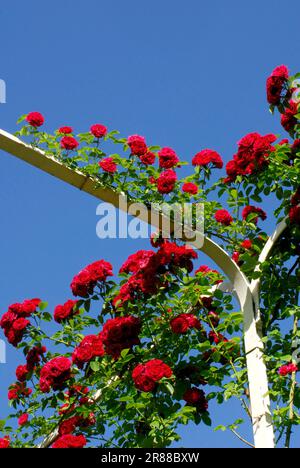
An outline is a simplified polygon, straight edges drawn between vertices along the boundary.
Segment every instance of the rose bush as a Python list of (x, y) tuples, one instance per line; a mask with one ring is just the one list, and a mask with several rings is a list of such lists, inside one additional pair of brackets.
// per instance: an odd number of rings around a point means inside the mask
[[(0, 448), (33, 446), (57, 429), (56, 435), (46, 444), (56, 448), (79, 448), (92, 445), (100, 447), (164, 447), (179, 439), (178, 427), (189, 422), (211, 424), (210, 410), (213, 401), (220, 404), (231, 398), (238, 398), (248, 418), (251, 413), (243, 344), (242, 315), (230, 294), (222, 292), (219, 287), (223, 280), (219, 272), (205, 265), (198, 265), (198, 254), (191, 248), (174, 239), (166, 240), (159, 233), (151, 238), (152, 250), (142, 250), (131, 255), (121, 267), (118, 279), (108, 259), (100, 259), (82, 269), (71, 281), (70, 294), (76, 297), (48, 312), (46, 303), (36, 298), (12, 305), (2, 316), (0, 325), (9, 343), (20, 350), (20, 363), (16, 370), (16, 379), (7, 392), (14, 412), (1, 426)], [(74, 137), (72, 127), (61, 127), (52, 134), (43, 131), (44, 117), (36, 111), (22, 117), (25, 125), (16, 133), (72, 169), (76, 169), (93, 178), (95, 186), (104, 186), (127, 193), (130, 199), (141, 202), (205, 202), (206, 234), (220, 243), (249, 279), (261, 278), (260, 304), (261, 322), (275, 427), (278, 441), (289, 447), (294, 426), (299, 425), (300, 393), (296, 380), (298, 368), (295, 355), (298, 335), (300, 259), (300, 198), (299, 194), (300, 160), (300, 116), (295, 81), (300, 75), (290, 76), (286, 66), (275, 68), (267, 80), (267, 98), (271, 112), (279, 111), (283, 128), (290, 136), (278, 142), (276, 135), (251, 132), (238, 142), (236, 153), (226, 166), (226, 175), (214, 183), (210, 176), (223, 168), (223, 159), (216, 150), (200, 149), (192, 160), (193, 173), (181, 179), (178, 172), (186, 164), (172, 148), (147, 145), (144, 136), (134, 135), (125, 138), (101, 124), (92, 125), (90, 130)], [(258, 257), (269, 236), (263, 231), (263, 221), (271, 214), (278, 222), (287, 217), (287, 228), (274, 248), (271, 256), (257, 268)], [(19, 420), (19, 427), (13, 430), (7, 422), (13, 418)], [(49, 335), (47, 324), (54, 321), (57, 329)], [(235, 432), (241, 422), (240, 418), (228, 427)]]

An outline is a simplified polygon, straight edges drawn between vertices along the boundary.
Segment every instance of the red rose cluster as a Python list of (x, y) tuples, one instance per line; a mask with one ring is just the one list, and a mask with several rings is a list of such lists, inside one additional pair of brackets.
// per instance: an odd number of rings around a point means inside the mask
[(195, 166), (198, 166), (207, 167), (211, 165), (211, 167), (217, 168), (221, 169), (223, 166), (223, 161), (220, 155), (216, 151), (208, 149), (204, 149), (196, 154), (193, 158), (191, 163)]
[(263, 136), (257, 133), (250, 133), (241, 139), (238, 143), (238, 152), (234, 155), (233, 160), (229, 161), (226, 166), (227, 177), (224, 182), (230, 182), (234, 181), (238, 175), (246, 176), (258, 173), (264, 169), (267, 166), (269, 154), (275, 149), (272, 145), (277, 139), (276, 135), (270, 134)]
[(99, 162), (99, 164), (100, 168), (104, 171), (111, 174), (115, 173), (117, 169), (117, 165), (114, 161), (112, 157), (108, 157), (103, 159)]
[(255, 224), (257, 224), (259, 218), (264, 221), (267, 217), (267, 214), (261, 208), (250, 205), (249, 205), (245, 207), (244, 206), (242, 213), (242, 217), (244, 221), (247, 221), (249, 216), (252, 215), (251, 218), (251, 222)]
[(135, 254), (131, 255), (125, 263), (121, 266), (120, 272), (129, 272), (133, 273), (126, 283), (121, 286), (119, 294), (114, 298), (113, 303), (114, 307), (119, 307), (128, 301), (134, 300), (137, 295), (148, 295), (155, 294), (163, 282), (161, 276), (169, 270), (171, 272), (177, 268), (184, 268), (191, 272), (193, 268), (192, 260), (198, 257), (197, 253), (191, 248), (185, 245), (180, 247), (174, 242), (170, 242), (166, 240), (161, 244), (159, 249), (156, 253), (149, 251), (139, 251)]
[(26, 354), (27, 367), (29, 370), (33, 370), (35, 366), (39, 364), (40, 362), (41, 356), (46, 353), (47, 350), (45, 346), (36, 346), (34, 347), (28, 351), (27, 356)]
[(73, 433), (77, 427), (86, 427), (93, 426), (96, 422), (94, 413), (89, 413), (91, 414), (87, 417), (83, 417), (82, 415), (76, 415), (69, 418), (61, 422), (59, 426), (59, 435), (61, 436)]
[(174, 150), (168, 147), (164, 147), (158, 152), (159, 162), (159, 167), (165, 169), (170, 169), (174, 167), (179, 163), (179, 159), (177, 155)]
[(75, 307), (78, 301), (74, 300), (68, 300), (68, 301), (63, 304), (64, 305), (59, 305), (55, 308), (54, 315), (54, 320), (58, 323), (64, 322), (66, 320), (73, 317), (73, 316), (78, 314), (80, 312)]
[(60, 437), (52, 444), (52, 448), (59, 449), (80, 449), (84, 447), (87, 443), (87, 442), (86, 438), (82, 435), (77, 435), (67, 434)]
[(75, 349), (72, 355), (72, 359), (73, 363), (77, 365), (79, 368), (83, 368), (84, 364), (89, 362), (96, 357), (102, 357), (105, 353), (102, 339), (101, 335), (89, 335), (84, 338), (81, 342)]
[(64, 384), (71, 376), (71, 362), (68, 358), (62, 357), (56, 357), (51, 360), (44, 365), (41, 370), (40, 377), (40, 388), (43, 393), (48, 393), (51, 389), (55, 390), (59, 390), (63, 388)]
[(141, 330), (141, 322), (139, 318), (132, 316), (126, 316), (122, 317), (119, 317), (112, 319), (107, 320), (103, 327), (101, 334), (106, 353), (116, 359), (120, 356), (122, 349), (131, 349), (134, 345), (138, 345), (140, 341), (138, 336)]
[(191, 388), (186, 390), (183, 396), (183, 398), (186, 402), (188, 406), (194, 406), (196, 407), (198, 412), (206, 412), (208, 409), (208, 402), (205, 396), (205, 395), (204, 391), (194, 387)]
[(40, 299), (32, 299), (30, 300), (26, 300), (22, 303), (17, 303), (10, 305), (8, 310), (2, 317), (0, 323), (1, 328), (5, 331), (3, 332), (11, 345), (16, 346), (22, 339), (24, 335), (26, 328), (30, 325), (30, 321), (26, 319), (34, 314), (39, 305), (41, 301)]
[(30, 396), (32, 392), (32, 389), (26, 387), (26, 384), (22, 382), (18, 382), (10, 386), (8, 393), (8, 399), (11, 400), (19, 400), (22, 398)]
[(266, 84), (267, 96), (267, 100), (269, 104), (277, 106), (281, 103), (282, 94), (284, 90), (287, 91), (287, 85), (289, 77), (289, 73), (288, 68), (284, 65), (276, 67), (268, 78)]
[(60, 127), (57, 131), (58, 133), (66, 135), (69, 135), (73, 133), (73, 128), (69, 126), (62, 126), (64, 127)]
[(292, 196), (291, 201), (291, 207), (289, 211), (289, 218), (291, 223), (294, 224), (300, 225), (300, 188), (298, 188), (295, 194)]
[(289, 364), (281, 366), (278, 371), (279, 375), (284, 376), (291, 374), (298, 371), (298, 369), (297, 365), (293, 363), (289, 363)]
[(185, 334), (189, 329), (194, 328), (198, 330), (202, 329), (200, 322), (196, 316), (191, 313), (182, 313), (170, 321), (170, 324), (172, 332), (178, 334)]
[(87, 266), (82, 270), (74, 277), (72, 281), (71, 286), (72, 291), (75, 296), (86, 297), (92, 294), (97, 283), (105, 282), (108, 276), (113, 276), (112, 270), (112, 266), (110, 263), (103, 260), (99, 260)]
[(138, 364), (134, 369), (132, 373), (132, 377), (136, 388), (144, 392), (150, 392), (154, 390), (156, 386), (156, 383), (160, 381), (163, 377), (170, 378), (172, 374), (172, 371), (170, 367), (162, 361), (158, 359), (153, 359), (144, 364)]
[(127, 143), (131, 151), (131, 154), (138, 156), (141, 156), (147, 153), (148, 149), (144, 137), (139, 135), (132, 135), (127, 138)]

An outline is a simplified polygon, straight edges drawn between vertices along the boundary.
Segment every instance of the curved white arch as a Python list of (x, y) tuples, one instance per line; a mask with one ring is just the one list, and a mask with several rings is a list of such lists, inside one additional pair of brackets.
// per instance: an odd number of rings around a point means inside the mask
[[(222, 248), (209, 238), (205, 237), (202, 242), (198, 239), (193, 242), (186, 238), (181, 239), (187, 241), (206, 254), (214, 261), (230, 280), (240, 303), (244, 318), (244, 337), (247, 365), (251, 409), (255, 447), (260, 448), (274, 448), (274, 436), (268, 391), (268, 385), (266, 368), (263, 357), (263, 344), (260, 324), (257, 318), (258, 312), (258, 301), (257, 297), (259, 285), (259, 280), (249, 282), (238, 266)], [(0, 148), (26, 162), (54, 176), (103, 201), (111, 203), (116, 207), (128, 211), (130, 206), (125, 196), (105, 187), (95, 187), (97, 181), (83, 174), (77, 170), (72, 170), (44, 152), (25, 143), (7, 132), (0, 130)], [(263, 262), (269, 255), (274, 245), (286, 227), (285, 223), (281, 223), (273, 235), (268, 241), (259, 258), (259, 264)], [(53, 441), (58, 434), (54, 433), (49, 435), (40, 446), (45, 448), (50, 445), (49, 440)], [(145, 222), (150, 222), (149, 212), (146, 210), (137, 216)], [(161, 213), (158, 217), (158, 226), (161, 226)], [(101, 394), (101, 389), (97, 393)]]

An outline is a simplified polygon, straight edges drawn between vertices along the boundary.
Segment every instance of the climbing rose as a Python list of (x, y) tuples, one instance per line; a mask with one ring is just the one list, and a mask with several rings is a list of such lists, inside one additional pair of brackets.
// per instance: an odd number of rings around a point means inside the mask
[(53, 390), (59, 390), (63, 388), (64, 384), (71, 376), (71, 362), (68, 358), (62, 357), (56, 357), (51, 360), (44, 365), (41, 370), (40, 377), (40, 388), (43, 393), (48, 393), (53, 387)]
[(281, 366), (278, 370), (279, 375), (284, 376), (285, 376), (294, 372), (297, 372), (298, 370), (298, 369), (297, 365), (296, 365), (292, 363), (285, 365)]
[(162, 361), (158, 359), (153, 359), (144, 364), (138, 364), (134, 369), (132, 373), (132, 377), (134, 381), (136, 388), (142, 391), (146, 392), (150, 392), (154, 390), (156, 383), (164, 377), (170, 378), (172, 374), (171, 368)]
[(71, 286), (72, 291), (75, 296), (86, 297), (93, 293), (94, 288), (98, 282), (105, 282), (108, 276), (113, 276), (112, 270), (112, 266), (110, 263), (103, 260), (99, 260), (87, 266), (82, 270), (74, 277), (72, 281)]
[(203, 167), (207, 166), (212, 165), (212, 167), (219, 168), (221, 169), (223, 166), (223, 161), (220, 155), (216, 151), (208, 149), (204, 149), (196, 154), (193, 158), (191, 163), (195, 166), (203, 166)]
[(291, 223), (300, 225), (300, 206), (292, 206), (289, 212), (289, 218)]
[(2, 317), (0, 321), (0, 326), (4, 331), (4, 333), (9, 343), (15, 346), (21, 341), (23, 337), (27, 327), (31, 321), (24, 319), (31, 316), (35, 312), (41, 301), (40, 299), (34, 298), (36, 299), (26, 300), (21, 303), (16, 303), (9, 306), (8, 310)]
[(68, 150), (72, 150), (76, 149), (79, 145), (78, 141), (73, 137), (71, 136), (65, 136), (61, 139), (60, 146), (61, 144), (61, 148)]
[(263, 136), (257, 133), (250, 133), (243, 137), (238, 143), (238, 150), (231, 161), (228, 162), (226, 166), (226, 171), (228, 176), (225, 182), (231, 182), (235, 180), (238, 175), (246, 176), (261, 172), (268, 164), (269, 154), (275, 149), (272, 145), (277, 139), (275, 135), (271, 134)]
[(16, 369), (16, 377), (18, 381), (23, 382), (27, 380), (28, 373), (30, 372), (27, 366), (28, 365), (19, 365)]
[(235, 263), (239, 264), (239, 260), (240, 254), (239, 252), (235, 251), (232, 256), (232, 259)]
[(84, 338), (81, 342), (75, 349), (72, 355), (72, 359), (73, 363), (77, 365), (79, 368), (83, 368), (84, 364), (90, 361), (96, 357), (102, 357), (105, 353), (104, 349), (103, 344), (102, 336), (98, 335), (89, 335)]
[(63, 126), (58, 129), (58, 133), (67, 135), (72, 133), (73, 132), (73, 128), (69, 126)]
[(60, 305), (56, 306), (54, 313), (54, 319), (57, 323), (61, 323), (67, 319), (71, 318), (79, 313), (79, 310), (75, 310), (75, 305), (76, 307), (77, 301), (75, 300), (69, 300), (62, 305)]
[(257, 224), (259, 218), (263, 220), (265, 220), (267, 217), (266, 213), (261, 209), (261, 208), (249, 205), (245, 207), (244, 208), (242, 212), (242, 217), (244, 221), (247, 221), (248, 216), (251, 214), (256, 214), (257, 216), (252, 218), (251, 221), (253, 223)]
[(141, 136), (137, 135), (128, 136), (127, 143), (131, 150), (131, 154), (139, 156), (144, 155), (147, 151), (147, 146), (145, 142), (145, 138)]
[(86, 438), (82, 435), (74, 436), (76, 435), (67, 434), (60, 437), (53, 443), (52, 448), (65, 449), (72, 448), (79, 449), (84, 447), (87, 443), (87, 442)]
[(103, 330), (101, 334), (105, 350), (106, 353), (117, 359), (120, 355), (123, 349), (131, 349), (134, 345), (138, 345), (140, 341), (138, 336), (141, 330), (141, 322), (139, 318), (132, 316), (125, 316), (123, 317), (119, 317), (112, 319), (107, 320), (103, 327)]
[(150, 250), (140, 250), (135, 253), (129, 256), (127, 260), (124, 262), (119, 271), (119, 273), (135, 273), (146, 268), (149, 264), (150, 259), (155, 255), (155, 252), (154, 252)]
[(163, 194), (167, 194), (171, 192), (174, 188), (177, 180), (177, 176), (175, 172), (171, 169), (169, 169), (161, 173), (156, 182), (159, 193)]
[(199, 330), (201, 329), (201, 325), (199, 320), (198, 320), (196, 316), (190, 313), (182, 313), (170, 321), (170, 324), (172, 332), (178, 334), (183, 334), (187, 332), (189, 328), (195, 328)]
[(179, 159), (174, 150), (168, 147), (164, 147), (158, 152), (159, 160), (159, 166), (162, 168), (166, 169), (170, 169), (177, 165), (179, 161)]
[(189, 182), (183, 184), (182, 189), (183, 192), (188, 193), (194, 195), (198, 193), (198, 186), (196, 184)]
[(269, 104), (278, 105), (280, 102), (281, 97), (284, 86), (287, 82), (289, 77), (289, 73), (287, 68), (284, 64), (275, 68), (272, 73), (268, 78), (266, 83), (267, 93), (267, 99)]
[(217, 222), (225, 226), (229, 226), (233, 221), (233, 219), (229, 212), (226, 210), (222, 209), (217, 211), (216, 212), (214, 216)]
[(25, 425), (28, 422), (29, 416), (27, 413), (24, 413), (19, 417), (18, 422), (19, 426)]
[(107, 127), (101, 124), (95, 124), (91, 126), (90, 129), (91, 134), (97, 138), (100, 138), (106, 135), (107, 133)]
[(140, 155), (140, 157), (139, 157), (141, 162), (146, 165), (150, 165), (154, 164), (156, 157), (154, 153), (150, 151), (148, 151), (144, 154)]
[(195, 387), (193, 387), (187, 390), (186, 390), (183, 396), (183, 398), (187, 403), (190, 406), (196, 406), (198, 410), (198, 411), (203, 412), (207, 411), (208, 407), (208, 403), (205, 397), (205, 393), (201, 390)]
[(4, 449), (9, 448), (10, 444), (10, 440), (9, 436), (5, 436), (4, 438), (0, 438), (0, 449)]
[(26, 121), (32, 126), (37, 128), (44, 124), (44, 118), (42, 114), (38, 112), (30, 112), (26, 117)]
[(115, 173), (117, 169), (117, 165), (114, 161), (112, 157), (109, 157), (105, 158), (100, 161), (99, 162), (99, 166), (106, 172), (111, 173)]

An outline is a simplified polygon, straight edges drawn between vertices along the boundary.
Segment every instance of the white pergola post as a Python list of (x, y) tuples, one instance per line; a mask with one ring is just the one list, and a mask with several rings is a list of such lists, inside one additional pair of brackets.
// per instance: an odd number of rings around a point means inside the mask
[[(246, 356), (253, 431), (255, 448), (275, 448), (274, 435), (268, 390), (267, 373), (263, 355), (264, 351), (258, 303), (258, 299), (260, 280), (258, 279), (250, 283), (237, 265), (224, 250), (208, 237), (204, 237), (203, 244), (199, 239), (190, 243), (207, 255), (214, 261), (230, 280), (233, 290), (238, 298), (244, 319), (244, 340)], [(104, 187), (96, 187), (97, 181), (77, 170), (73, 170), (65, 166), (53, 157), (46, 155), (43, 151), (26, 144), (7, 132), (0, 130), (0, 149), (17, 157), (22, 160), (67, 183), (101, 200), (112, 204), (116, 207), (127, 211), (131, 208), (125, 196), (116, 192), (112, 189)], [(268, 258), (274, 245), (286, 227), (285, 221), (278, 226), (274, 234), (266, 244), (259, 258), (257, 269), (259, 269), (259, 265)], [(48, 447), (56, 437), (55, 432), (42, 442), (41, 447)], [(147, 210), (137, 216), (142, 220), (149, 223), (151, 218)], [(157, 227), (161, 227), (161, 213), (157, 219)]]

